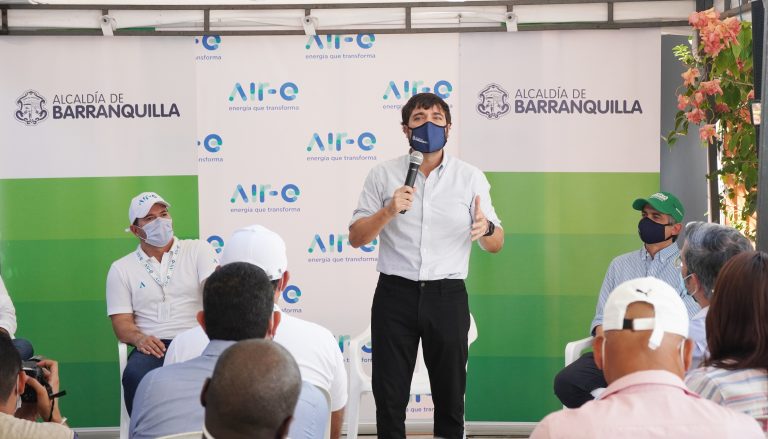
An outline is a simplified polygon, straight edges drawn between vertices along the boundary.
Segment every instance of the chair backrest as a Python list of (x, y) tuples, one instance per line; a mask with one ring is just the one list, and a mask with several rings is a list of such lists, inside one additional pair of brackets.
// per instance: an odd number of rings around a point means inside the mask
[(330, 419), (331, 408), (330, 407), (330, 395), (325, 392), (320, 388), (303, 380), (299, 398), (289, 430), (289, 437), (292, 439), (314, 439), (325, 437), (326, 433), (329, 435)]
[(122, 383), (122, 378), (124, 370), (127, 364), (128, 348), (126, 344), (118, 341), (118, 349), (119, 371), (118, 382), (120, 389), (120, 420), (119, 439), (129, 439), (129, 429), (130, 419), (125, 404), (124, 390)]

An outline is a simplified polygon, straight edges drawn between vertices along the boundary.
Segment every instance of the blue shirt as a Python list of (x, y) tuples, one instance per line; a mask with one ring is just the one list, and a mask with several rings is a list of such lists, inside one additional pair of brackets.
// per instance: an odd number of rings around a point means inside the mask
[(687, 309), (689, 318), (693, 317), (701, 308), (687, 292), (679, 268), (675, 266), (675, 262), (680, 258), (678, 245), (673, 243), (660, 251), (652, 258), (644, 246), (639, 251), (635, 251), (618, 256), (610, 264), (603, 282), (597, 304), (594, 318), (589, 331), (594, 335), (595, 326), (603, 325), (603, 312), (605, 304), (609, 295), (619, 284), (632, 279), (643, 277), (654, 277), (666, 282), (677, 290)]
[(130, 437), (134, 439), (152, 439), (162, 436), (200, 430), (204, 423), (204, 410), (200, 402), (200, 395), (205, 379), (211, 376), (217, 360), (224, 350), (235, 343), (234, 341), (213, 340), (207, 346), (201, 356), (185, 362), (154, 369), (144, 377), (138, 387), (135, 395), (130, 427)]
[[(445, 153), (441, 162), (426, 178), (419, 170), (414, 184), (415, 192), (411, 209), (390, 221), (381, 231), (377, 270), (381, 273), (403, 277), (412, 280), (466, 279), (472, 242), (470, 232), (475, 210), (475, 196), (480, 195), (480, 207), (486, 218), (497, 226), (501, 225), (491, 202), (489, 182), (481, 170)], [(409, 156), (405, 155), (373, 167), (367, 177), (350, 225), (362, 218), (371, 216), (389, 203), (396, 189), (402, 186), (409, 166)]]
[(692, 357), (692, 361), (689, 370), (701, 367), (704, 360), (708, 355), (708, 346), (706, 336), (706, 330), (705, 325), (707, 313), (709, 306), (703, 308), (690, 320), (689, 329), (689, 334), (688, 338), (694, 342), (694, 351)]

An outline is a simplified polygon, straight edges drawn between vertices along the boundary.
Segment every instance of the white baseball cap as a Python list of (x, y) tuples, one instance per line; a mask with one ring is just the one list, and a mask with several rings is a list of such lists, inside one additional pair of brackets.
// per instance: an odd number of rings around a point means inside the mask
[[(653, 330), (649, 341), (649, 348), (656, 349), (661, 344), (664, 333), (676, 334), (688, 338), (689, 320), (687, 310), (681, 298), (674, 288), (665, 282), (654, 277), (647, 277), (629, 280), (616, 287), (610, 294), (606, 302), (604, 309), (603, 329), (606, 331), (628, 329), (637, 331), (642, 330)], [(626, 310), (629, 305), (636, 302), (646, 302), (654, 307), (654, 317), (647, 318), (625, 319)]]
[(149, 212), (153, 205), (159, 203), (167, 207), (172, 206), (155, 192), (143, 192), (132, 199), (129, 209), (129, 224), (133, 225), (136, 219), (144, 218)]
[(246, 262), (257, 266), (263, 270), (271, 280), (279, 280), (287, 269), (287, 259), (285, 242), (278, 234), (260, 225), (253, 225), (236, 230), (225, 244), (220, 262), (222, 266), (234, 262)]

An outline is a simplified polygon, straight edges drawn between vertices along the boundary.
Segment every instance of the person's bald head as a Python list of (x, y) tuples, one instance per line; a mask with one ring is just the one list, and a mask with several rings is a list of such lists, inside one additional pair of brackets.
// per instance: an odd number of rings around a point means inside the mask
[(205, 410), (205, 427), (216, 439), (239, 438), (266, 438), (285, 437), (298, 399), (301, 387), (301, 379), (298, 367), (294, 359), (287, 350), (278, 344), (268, 340), (254, 339), (238, 342), (223, 352), (217, 363), (212, 376), (205, 384), (201, 398)]
[(664, 370), (674, 373), (682, 378), (691, 361), (692, 343), (686, 339), (688, 331), (688, 318), (686, 309), (680, 298), (672, 287), (660, 280), (651, 278), (640, 278), (625, 282), (619, 286), (610, 294), (605, 306), (604, 335), (596, 338), (593, 345), (596, 365), (603, 371), (608, 384), (630, 373), (647, 370)]

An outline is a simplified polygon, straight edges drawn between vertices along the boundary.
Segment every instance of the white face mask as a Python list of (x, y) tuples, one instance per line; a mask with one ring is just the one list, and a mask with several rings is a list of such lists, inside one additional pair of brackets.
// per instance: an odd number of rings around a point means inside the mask
[(169, 218), (157, 218), (142, 227), (146, 235), (145, 241), (146, 243), (155, 247), (164, 247), (173, 237), (173, 233), (172, 220)]

